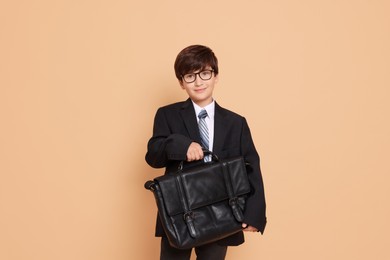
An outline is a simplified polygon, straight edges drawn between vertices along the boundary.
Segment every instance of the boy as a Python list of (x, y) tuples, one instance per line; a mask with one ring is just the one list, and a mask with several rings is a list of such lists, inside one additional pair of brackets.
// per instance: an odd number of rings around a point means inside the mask
[[(178, 54), (174, 66), (176, 76), (182, 89), (186, 91), (189, 97), (186, 101), (175, 103), (158, 109), (154, 121), (153, 135), (148, 143), (148, 149), (145, 158), (149, 165), (156, 168), (166, 167), (165, 173), (174, 172), (178, 169), (180, 161), (187, 161), (190, 165), (209, 158), (204, 158), (202, 147), (214, 152), (221, 159), (242, 156), (250, 164), (251, 168), (248, 172), (248, 176), (251, 186), (251, 193), (247, 200), (243, 226), (243, 231), (252, 232), (263, 232), (266, 224), (264, 190), (260, 167), (260, 159), (253, 143), (249, 128), (245, 118), (219, 106), (213, 98), (213, 90), (218, 81), (218, 62), (216, 56), (210, 48), (200, 45), (193, 45), (184, 49)], [(198, 260), (222, 260), (226, 258), (227, 247), (241, 244), (245, 241), (242, 231), (222, 240), (195, 248), (196, 255)], [(182, 250), (171, 247), (165, 236), (161, 223), (157, 220), (156, 235), (162, 237), (160, 260), (189, 260), (192, 249)]]

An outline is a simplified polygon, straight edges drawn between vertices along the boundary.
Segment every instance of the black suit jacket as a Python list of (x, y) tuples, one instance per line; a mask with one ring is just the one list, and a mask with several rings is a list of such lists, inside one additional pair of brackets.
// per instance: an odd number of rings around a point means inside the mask
[[(214, 129), (214, 138), (213, 151), (219, 158), (223, 159), (238, 156), (243, 156), (245, 160), (251, 165), (248, 175), (252, 190), (247, 202), (245, 211), (244, 222), (255, 227), (263, 234), (266, 223), (266, 208), (263, 184), (260, 168), (260, 159), (253, 143), (249, 128), (245, 118), (235, 113), (221, 107), (216, 102), (215, 106)], [(188, 147), (193, 142), (200, 143), (200, 136), (194, 108), (190, 99), (185, 101), (172, 104), (158, 109), (154, 121), (153, 135), (148, 143), (148, 149), (145, 158), (148, 164), (155, 168), (167, 167), (165, 173), (177, 171), (180, 161), (185, 160)], [(244, 242), (243, 232), (235, 234), (218, 242), (223, 245), (237, 245)], [(163, 236), (164, 232), (162, 228), (161, 223), (157, 220), (156, 232), (156, 236)]]

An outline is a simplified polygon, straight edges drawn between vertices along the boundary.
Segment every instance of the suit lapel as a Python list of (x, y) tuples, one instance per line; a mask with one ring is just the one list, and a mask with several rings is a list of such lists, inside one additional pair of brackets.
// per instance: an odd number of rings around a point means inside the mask
[(187, 99), (183, 104), (180, 114), (185, 124), (188, 133), (190, 138), (196, 142), (200, 143), (200, 136), (198, 128), (198, 124), (195, 116), (195, 112), (194, 108), (190, 99)]
[(225, 116), (223, 112), (223, 109), (216, 103), (215, 102), (214, 132), (214, 138), (213, 151), (216, 155), (220, 154), (223, 148), (226, 135), (227, 132)]

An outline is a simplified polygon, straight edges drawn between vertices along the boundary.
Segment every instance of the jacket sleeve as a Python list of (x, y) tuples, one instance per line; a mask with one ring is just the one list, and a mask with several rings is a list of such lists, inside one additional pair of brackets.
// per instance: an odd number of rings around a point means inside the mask
[(248, 171), (248, 176), (251, 187), (251, 193), (247, 200), (244, 221), (246, 224), (256, 227), (263, 234), (266, 224), (266, 207), (264, 189), (262, 176), (260, 168), (260, 159), (253, 142), (248, 124), (244, 118), (242, 127), (241, 146), (242, 155), (249, 164)]
[(176, 120), (168, 117), (164, 109), (160, 108), (157, 112), (155, 116), (153, 130), (153, 135), (149, 141), (147, 147), (147, 152), (145, 158), (146, 161), (151, 167), (158, 168), (166, 167), (169, 160), (185, 160), (188, 148), (192, 141), (189, 137), (176, 133), (172, 133), (171, 127), (168, 120)]

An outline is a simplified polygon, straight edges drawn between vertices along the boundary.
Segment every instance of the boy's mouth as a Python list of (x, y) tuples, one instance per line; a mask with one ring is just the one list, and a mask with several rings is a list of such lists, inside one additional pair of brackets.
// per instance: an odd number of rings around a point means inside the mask
[(197, 92), (202, 92), (206, 90), (206, 88), (201, 88), (203, 89), (195, 89), (195, 92), (199, 93)]

